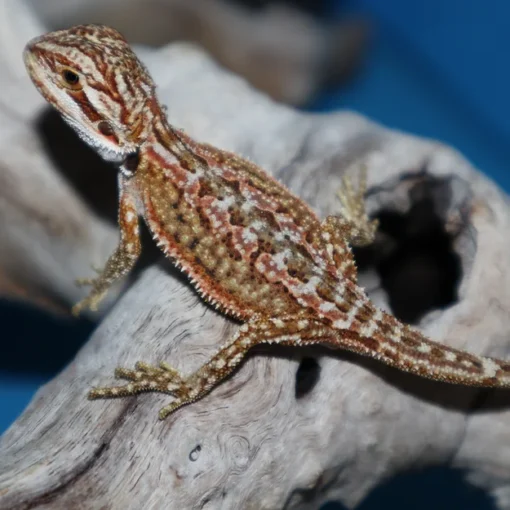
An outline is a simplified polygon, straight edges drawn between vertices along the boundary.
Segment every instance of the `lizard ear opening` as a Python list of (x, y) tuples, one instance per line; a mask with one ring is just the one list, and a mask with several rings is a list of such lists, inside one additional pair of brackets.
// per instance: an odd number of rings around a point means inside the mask
[(120, 169), (123, 175), (128, 178), (134, 175), (138, 167), (140, 159), (138, 150), (134, 152), (127, 155), (120, 167)]
[[(468, 229), (469, 219), (463, 211), (468, 211), (471, 198), (469, 189), (459, 178), (439, 177), (427, 173), (426, 168), (421, 171), (404, 175), (380, 188), (380, 196), (373, 195), (380, 211), (375, 211), (375, 216), (379, 221), (379, 236), (371, 246), (353, 249), (360, 277), (365, 273), (375, 272), (380, 280), (379, 292), (385, 293), (393, 315), (406, 323), (418, 324), (423, 316), (431, 311), (445, 309), (458, 301), (458, 291), (466, 264), (458, 247), (462, 245), (459, 240), (464, 238), (467, 246), (472, 235)], [(459, 211), (458, 216), (451, 211)]]

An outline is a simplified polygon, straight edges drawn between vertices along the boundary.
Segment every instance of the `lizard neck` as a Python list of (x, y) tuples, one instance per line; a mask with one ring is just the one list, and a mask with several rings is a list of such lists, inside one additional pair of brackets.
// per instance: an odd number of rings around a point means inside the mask
[(131, 138), (138, 148), (135, 152), (128, 154), (120, 166), (120, 170), (123, 176), (127, 178), (132, 177), (146, 167), (150, 165), (153, 170), (162, 170), (183, 160), (187, 148), (179, 135), (178, 131), (168, 123), (165, 113), (155, 97), (145, 102), (139, 114), (128, 121), (131, 132)]
[(182, 132), (168, 123), (165, 113), (158, 103), (155, 101), (151, 109), (151, 117), (150, 128), (143, 149), (143, 156), (157, 168), (164, 170), (179, 167), (187, 172), (195, 174), (199, 169), (203, 169), (208, 163), (198, 155), (192, 146), (193, 142)]

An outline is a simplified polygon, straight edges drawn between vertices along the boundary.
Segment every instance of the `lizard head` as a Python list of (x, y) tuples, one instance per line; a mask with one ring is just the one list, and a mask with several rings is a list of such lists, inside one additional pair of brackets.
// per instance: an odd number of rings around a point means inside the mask
[(136, 153), (147, 136), (151, 117), (151, 106), (158, 105), (155, 96), (155, 86), (147, 71), (130, 48), (123, 36), (114, 29), (99, 25), (83, 25), (64, 30), (56, 31), (30, 41), (24, 51), (24, 61), (29, 74), (36, 87), (48, 102), (54, 106), (85, 142), (95, 149), (104, 159), (120, 164)]

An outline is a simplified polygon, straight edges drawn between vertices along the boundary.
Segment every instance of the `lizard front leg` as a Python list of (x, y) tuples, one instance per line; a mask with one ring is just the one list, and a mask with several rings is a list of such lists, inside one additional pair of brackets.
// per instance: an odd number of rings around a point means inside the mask
[(141, 245), (139, 235), (139, 227), (138, 214), (136, 208), (135, 198), (129, 188), (120, 181), (119, 215), (118, 219), (120, 231), (120, 240), (118, 246), (107, 261), (105, 266), (101, 273), (95, 278), (91, 278), (81, 279), (76, 282), (80, 285), (91, 285), (92, 289), (88, 296), (75, 305), (72, 310), (74, 315), (78, 315), (81, 310), (87, 307), (94, 311), (97, 310), (98, 304), (103, 300), (106, 295), (108, 290), (113, 283), (124, 276), (131, 270), (139, 256), (141, 249)]
[(308, 345), (319, 343), (335, 343), (334, 338), (338, 333), (318, 319), (300, 315), (280, 318), (256, 318), (243, 325), (232, 339), (227, 343), (204, 365), (188, 377), (183, 377), (166, 363), (162, 363), (157, 368), (142, 362), (137, 363), (134, 370), (119, 368), (115, 371), (116, 377), (130, 381), (127, 385), (120, 386), (96, 388), (89, 393), (90, 399), (123, 397), (151, 391), (162, 392), (172, 395), (175, 399), (171, 404), (160, 410), (159, 417), (163, 419), (181, 407), (201, 399), (230, 374), (242, 361), (251, 348), (259, 344)]

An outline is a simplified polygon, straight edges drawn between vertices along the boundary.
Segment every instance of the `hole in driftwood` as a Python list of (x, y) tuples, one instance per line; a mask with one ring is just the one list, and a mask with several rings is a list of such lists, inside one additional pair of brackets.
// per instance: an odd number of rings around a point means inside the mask
[(355, 256), (361, 273), (371, 267), (378, 275), (381, 287), (387, 295), (392, 314), (407, 323), (417, 323), (427, 313), (435, 309), (444, 309), (458, 300), (458, 289), (462, 276), (462, 267), (460, 258), (454, 249), (454, 242), (464, 225), (460, 225), (455, 233), (447, 232), (445, 225), (448, 210), (451, 214), (453, 197), (452, 179), (440, 179), (423, 173), (403, 178), (396, 186), (404, 186), (406, 190), (408, 205), (404, 212), (397, 210), (391, 202), (391, 192), (376, 190), (373, 194), (384, 193), (389, 194), (380, 201), (384, 204), (376, 215), (380, 223), (378, 237), (371, 247), (355, 250)]
[(320, 366), (316, 359), (310, 357), (306, 357), (302, 359), (296, 372), (295, 394), (297, 398), (301, 398), (310, 392), (314, 387), (318, 381), (320, 376)]

